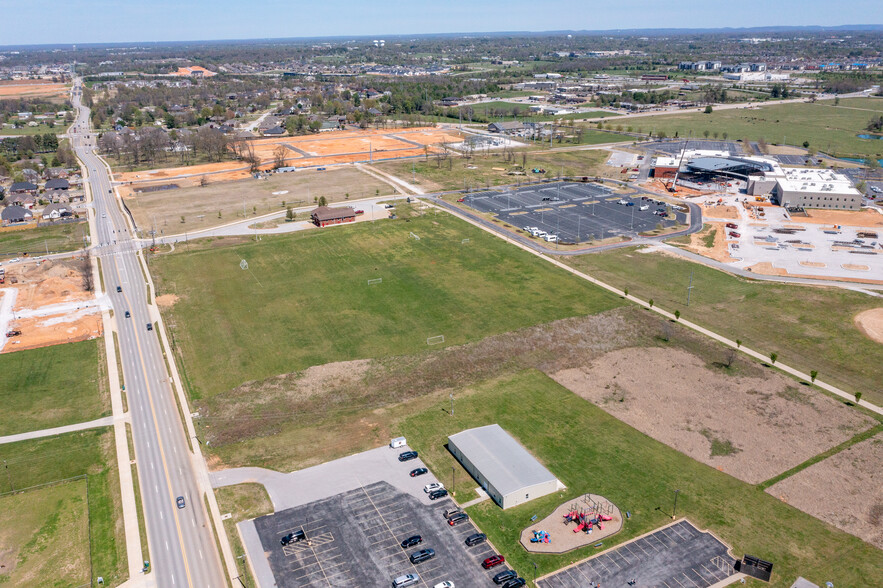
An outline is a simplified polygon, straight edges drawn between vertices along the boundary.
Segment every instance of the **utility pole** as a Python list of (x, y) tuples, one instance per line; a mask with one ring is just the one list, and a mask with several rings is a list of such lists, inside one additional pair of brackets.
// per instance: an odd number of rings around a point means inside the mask
[(690, 304), (691, 292), (693, 288), (693, 275), (694, 270), (691, 269), (691, 272), (689, 284), (687, 288), (687, 300), (686, 305), (689, 306)]
[(455, 490), (455, 480), (456, 466), (452, 466), (452, 478), (451, 493), (454, 494)]

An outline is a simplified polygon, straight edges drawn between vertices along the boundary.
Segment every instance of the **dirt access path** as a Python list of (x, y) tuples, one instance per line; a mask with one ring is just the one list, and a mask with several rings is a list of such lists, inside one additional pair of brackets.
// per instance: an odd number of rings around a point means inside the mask
[(724, 368), (708, 368), (700, 358), (682, 350), (666, 348), (629, 348), (611, 352), (580, 368), (563, 370), (550, 375), (558, 382), (638, 430), (700, 461), (752, 484), (764, 481), (848, 439), (873, 425), (874, 420), (844, 405), (774, 372), (755, 367), (749, 375), (729, 375)]

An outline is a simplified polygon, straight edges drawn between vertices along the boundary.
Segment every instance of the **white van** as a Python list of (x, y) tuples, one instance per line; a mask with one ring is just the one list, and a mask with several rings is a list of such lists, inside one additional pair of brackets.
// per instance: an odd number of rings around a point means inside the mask
[(412, 573), (401, 576), (394, 579), (392, 584), (394, 588), (402, 588), (416, 585), (419, 581), (419, 575)]
[(395, 449), (405, 447), (407, 443), (405, 437), (397, 437), (390, 441), (389, 447)]
[(543, 237), (546, 242), (557, 242), (558, 240), (558, 236), (553, 234), (548, 234)]

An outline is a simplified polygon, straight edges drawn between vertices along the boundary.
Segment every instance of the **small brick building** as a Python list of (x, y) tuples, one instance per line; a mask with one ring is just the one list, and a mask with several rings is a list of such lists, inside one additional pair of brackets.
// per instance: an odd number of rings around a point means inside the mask
[(314, 224), (320, 227), (350, 222), (354, 222), (356, 215), (354, 209), (350, 207), (333, 207), (321, 206), (314, 210), (311, 215), (311, 219)]

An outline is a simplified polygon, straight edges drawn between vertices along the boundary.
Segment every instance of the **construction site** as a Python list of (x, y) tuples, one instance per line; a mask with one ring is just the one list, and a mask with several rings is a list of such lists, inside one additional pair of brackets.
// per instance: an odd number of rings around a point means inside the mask
[(2, 297), (0, 304), (0, 328), (4, 335), (0, 341), (0, 352), (5, 353), (96, 338), (102, 335), (101, 309), (92, 291), (91, 274), (84, 275), (84, 260), (80, 258), (61, 259), (19, 262), (0, 269), (0, 293)]

